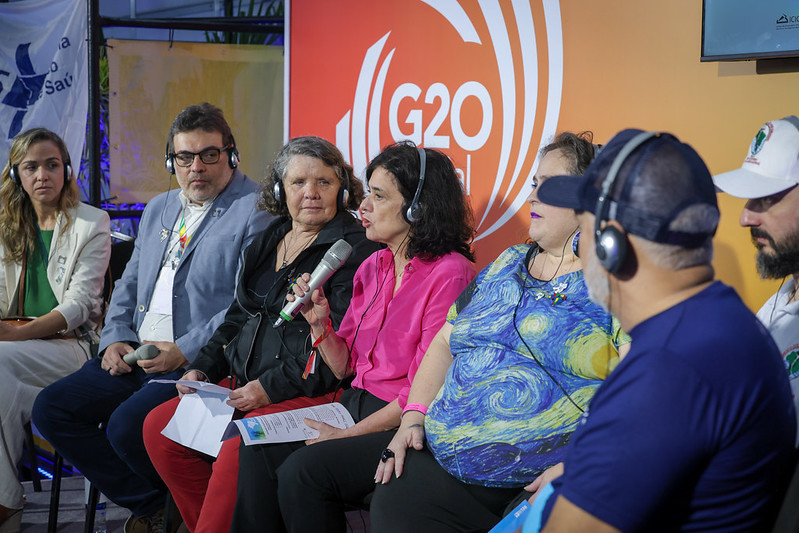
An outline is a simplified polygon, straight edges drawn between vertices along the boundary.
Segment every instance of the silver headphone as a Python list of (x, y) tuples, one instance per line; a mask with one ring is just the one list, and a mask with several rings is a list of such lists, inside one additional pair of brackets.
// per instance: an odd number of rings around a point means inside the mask
[[(10, 179), (19, 187), (22, 188), (22, 183), (17, 164), (15, 164), (10, 167), (9, 172)], [(67, 161), (64, 167), (64, 184), (69, 183), (70, 175), (72, 171), (71, 164)]]
[[(341, 168), (344, 182), (339, 189), (337, 200), (337, 205), (339, 210), (346, 210), (349, 198), (349, 192), (350, 184), (349, 177), (345, 169)], [(285, 203), (285, 198), (284, 187), (282, 182), (282, 178), (278, 175), (277, 171), (273, 167), (273, 195), (276, 201), (280, 203)]]

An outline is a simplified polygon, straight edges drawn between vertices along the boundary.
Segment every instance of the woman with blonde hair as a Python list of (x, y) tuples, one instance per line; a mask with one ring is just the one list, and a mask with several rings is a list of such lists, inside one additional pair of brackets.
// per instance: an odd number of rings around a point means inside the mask
[(44, 128), (34, 128), (14, 137), (1, 178), (0, 195), (0, 312), (3, 318), (0, 328), (0, 501), (0, 525), (10, 519), (20, 521), (23, 502), (23, 490), (17, 479), (16, 465), (21, 456), (24, 437), (23, 427), (30, 419), (33, 402), (42, 388), (78, 369), (90, 356), (90, 345), (102, 312), (102, 291), (110, 253), (110, 221), (106, 212), (80, 203), (78, 188), (73, 177), (66, 145), (58, 135)]

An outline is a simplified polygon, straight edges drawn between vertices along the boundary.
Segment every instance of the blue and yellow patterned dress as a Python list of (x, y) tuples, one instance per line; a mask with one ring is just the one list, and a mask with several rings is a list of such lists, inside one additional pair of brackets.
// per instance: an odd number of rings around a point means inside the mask
[(530, 246), (520, 245), (508, 249), (478, 275), (474, 294), (470, 302), (458, 313), (456, 303), (450, 310), (448, 320), (453, 326), (449, 347), (454, 359), (441, 390), (431, 405), (425, 420), (427, 442), (436, 459), (445, 470), (463, 482), (493, 487), (521, 487), (533, 480), (540, 472), (563, 459), (566, 445), (582, 414), (572, 401), (584, 410), (597, 388), (618, 360), (618, 346), (630, 341), (614, 318), (589, 299), (582, 271), (566, 274), (548, 282), (534, 279), (528, 274), (525, 258)]

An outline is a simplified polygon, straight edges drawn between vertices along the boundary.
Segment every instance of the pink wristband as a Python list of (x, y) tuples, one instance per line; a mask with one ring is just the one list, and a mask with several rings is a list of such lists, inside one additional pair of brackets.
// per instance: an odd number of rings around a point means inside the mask
[(408, 411), (417, 411), (425, 415), (427, 414), (428, 407), (422, 404), (416, 403), (408, 403), (402, 411), (402, 415), (403, 414)]

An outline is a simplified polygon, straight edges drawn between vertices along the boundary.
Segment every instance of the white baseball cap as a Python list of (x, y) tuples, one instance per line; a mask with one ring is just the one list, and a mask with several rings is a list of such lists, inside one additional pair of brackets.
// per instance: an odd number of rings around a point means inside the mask
[(767, 197), (799, 184), (799, 118), (792, 115), (779, 120), (767, 122), (758, 131), (751, 143), (748, 154), (741, 168), (714, 176), (713, 180), (717, 188), (733, 196), (746, 199)]

